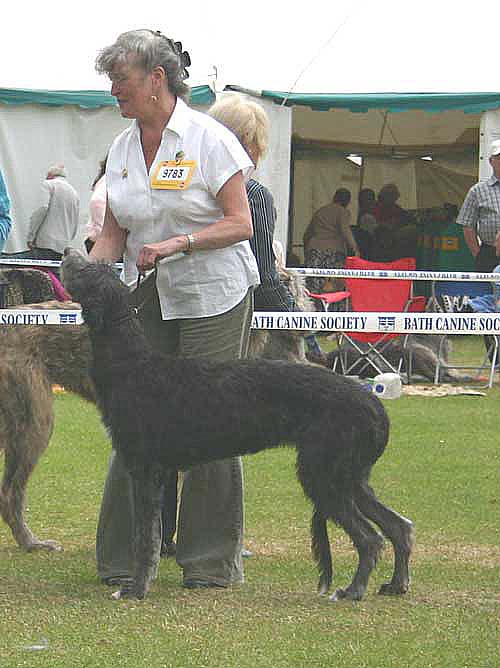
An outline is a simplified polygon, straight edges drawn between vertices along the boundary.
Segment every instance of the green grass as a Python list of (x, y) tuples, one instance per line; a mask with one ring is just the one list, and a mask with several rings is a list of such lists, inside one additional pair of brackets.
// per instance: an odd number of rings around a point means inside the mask
[[(179, 667), (242, 668), (320, 667), (355, 668), (496, 668), (500, 638), (500, 502), (499, 475), (500, 391), (494, 388), (484, 397), (406, 397), (386, 403), (392, 422), (390, 445), (373, 472), (373, 483), (382, 499), (415, 521), (417, 534), (410, 593), (402, 598), (377, 597), (376, 590), (392, 571), (391, 550), (387, 547), (372, 580), (366, 597), (361, 603), (332, 603), (315, 595), (316, 573), (309, 554), (308, 533), (310, 510), (294, 477), (293, 452), (286, 450), (266, 452), (245, 460), (247, 545), (255, 554), (246, 564), (246, 584), (228, 591), (183, 591), (178, 567), (170, 560), (162, 562), (159, 578), (145, 602), (115, 602), (109, 599), (109, 590), (96, 582), (94, 548), (95, 526), (110, 448), (94, 408), (69, 394), (56, 398), (56, 429), (51, 445), (38, 467), (29, 489), (28, 520), (41, 538), (53, 538), (64, 544), (65, 552), (25, 554), (18, 549), (4, 525), (0, 524), (0, 667), (105, 668)], [(355, 564), (353, 548), (341, 531), (331, 528), (336, 584), (347, 584)], [(46, 644), (40, 651), (26, 648)]]

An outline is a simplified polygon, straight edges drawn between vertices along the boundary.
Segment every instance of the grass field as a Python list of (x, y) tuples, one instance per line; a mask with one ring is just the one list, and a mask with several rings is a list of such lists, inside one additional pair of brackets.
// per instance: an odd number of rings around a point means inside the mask
[[(495, 668), (500, 665), (500, 446), (500, 390), (493, 389), (484, 397), (404, 397), (386, 404), (393, 423), (389, 448), (374, 470), (373, 483), (382, 499), (415, 521), (417, 534), (410, 593), (401, 598), (378, 597), (375, 592), (391, 573), (391, 549), (387, 546), (364, 601), (332, 603), (315, 595), (316, 573), (309, 554), (308, 529), (311, 511), (294, 477), (294, 453), (283, 449), (245, 459), (247, 545), (255, 554), (246, 563), (246, 583), (231, 590), (183, 591), (179, 570), (172, 560), (162, 562), (159, 578), (145, 602), (115, 602), (109, 599), (109, 590), (96, 582), (93, 537), (110, 447), (94, 408), (68, 393), (56, 397), (56, 433), (29, 487), (29, 523), (42, 538), (53, 538), (64, 544), (64, 553), (24, 554), (17, 548), (3, 523), (0, 527), (0, 667), (93, 668), (191, 667), (204, 668), (282, 668), (314, 666), (333, 668)], [(348, 583), (355, 565), (354, 552), (345, 536), (333, 526), (330, 532), (333, 547), (336, 585)]]

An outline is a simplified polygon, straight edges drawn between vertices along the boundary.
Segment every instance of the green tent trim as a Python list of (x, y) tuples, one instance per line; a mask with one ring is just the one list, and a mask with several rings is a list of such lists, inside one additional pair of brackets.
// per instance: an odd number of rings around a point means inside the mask
[[(116, 106), (116, 98), (106, 91), (84, 90), (77, 91), (57, 90), (13, 89), (0, 88), (0, 103), (14, 105), (37, 104), (47, 106), (60, 106), (73, 105), (88, 109), (95, 109), (110, 106)], [(191, 89), (191, 105), (211, 105), (215, 100), (215, 94), (209, 86), (196, 86)]]
[[(333, 109), (346, 109), (355, 113), (365, 113), (372, 109), (380, 109), (392, 112), (402, 112), (412, 110), (421, 110), (431, 112), (441, 112), (449, 110), (460, 110), (466, 113), (479, 113), (493, 109), (500, 108), (500, 93), (496, 92), (474, 93), (381, 93), (359, 94), (312, 94), (290, 93), (268, 90), (262, 90), (259, 94), (262, 98), (266, 98), (284, 106), (307, 106), (313, 110), (322, 111)], [(237, 86), (232, 86), (227, 89), (238, 90)]]

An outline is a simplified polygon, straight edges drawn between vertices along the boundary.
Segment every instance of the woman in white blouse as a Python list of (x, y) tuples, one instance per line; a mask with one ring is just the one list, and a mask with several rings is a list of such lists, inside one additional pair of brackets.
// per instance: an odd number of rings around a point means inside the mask
[[(154, 347), (164, 352), (223, 361), (246, 354), (252, 310), (252, 289), (259, 281), (257, 266), (247, 241), (252, 235), (252, 226), (243, 177), (253, 166), (237, 139), (215, 120), (186, 106), (189, 90), (185, 82), (189, 57), (179, 44), (155, 31), (139, 30), (121, 34), (114, 44), (101, 51), (95, 64), (98, 72), (108, 74), (123, 117), (134, 119), (131, 125), (116, 138), (109, 151), (106, 171), (107, 205), (103, 229), (90, 256), (114, 261), (124, 255), (123, 279), (132, 286), (139, 275), (157, 267), (156, 292), (141, 314), (145, 329)], [(226, 586), (244, 580), (241, 559), (243, 520), (241, 460), (233, 459), (195, 467), (184, 475), (177, 538), (177, 560), (183, 571), (183, 582), (186, 587)], [(117, 453), (113, 454), (105, 489), (97, 537), (98, 572), (103, 581), (112, 584), (132, 574), (130, 481)], [(124, 497), (129, 507), (124, 513)]]

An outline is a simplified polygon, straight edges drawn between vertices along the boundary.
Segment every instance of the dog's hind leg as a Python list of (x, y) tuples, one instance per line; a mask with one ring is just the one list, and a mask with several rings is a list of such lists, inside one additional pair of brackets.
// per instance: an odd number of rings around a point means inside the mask
[(149, 468), (151, 469), (132, 470), (131, 475), (133, 483), (134, 509), (134, 556), (135, 566), (133, 579), (124, 581), (119, 592), (113, 594), (113, 598), (133, 598), (142, 599), (146, 596), (150, 583), (156, 575), (160, 558), (161, 536), (161, 504), (163, 488), (163, 471), (158, 468)]
[(329, 515), (321, 506), (321, 501), (325, 495), (321, 494), (320, 490), (328, 487), (328, 480), (321, 477), (321, 468), (319, 477), (316, 473), (315, 457), (310, 455), (314, 447), (302, 448), (297, 451), (296, 472), (305, 494), (312, 502), (314, 506), (314, 510), (311, 522), (311, 550), (319, 572), (318, 592), (321, 596), (327, 594), (330, 588), (333, 576), (333, 568), (331, 550), (327, 529), (327, 520)]
[[(17, 447), (15, 451), (8, 449), (5, 454), (4, 474), (0, 491), (0, 514), (11, 530), (14, 538), (20, 547), (28, 551), (43, 549), (53, 551), (62, 550), (60, 544), (52, 540), (40, 540), (33, 533), (27, 524), (24, 516), (27, 482), (41, 454), (48, 443), (48, 436), (44, 446), (37, 451), (30, 450), (33, 444), (29, 434), (19, 434)], [(37, 435), (36, 439), (44, 440), (42, 435)]]
[(366, 590), (371, 573), (375, 567), (384, 542), (382, 537), (371, 525), (361, 513), (350, 493), (343, 495), (337, 495), (337, 502), (331, 511), (330, 516), (334, 522), (343, 528), (351, 539), (358, 553), (359, 559), (358, 567), (352, 582), (345, 588), (338, 588), (329, 600), (336, 601), (342, 599), (361, 600)]
[(359, 484), (355, 492), (356, 503), (362, 512), (372, 521), (379, 526), (383, 533), (392, 543), (394, 550), (394, 571), (391, 581), (382, 585), (379, 594), (404, 594), (408, 589), (410, 580), (409, 573), (409, 561), (414, 541), (414, 528), (412, 522), (381, 503), (366, 480)]
[(330, 588), (333, 576), (333, 569), (331, 551), (327, 530), (327, 521), (325, 517), (319, 510), (315, 509), (312, 519), (311, 526), (311, 544), (313, 556), (318, 566), (320, 577), (318, 585), (318, 592), (321, 596), (327, 594)]
[(332, 461), (331, 457), (322, 457), (317, 454), (321, 449), (317, 444), (322, 442), (318, 435), (315, 446), (302, 447), (297, 456), (297, 474), (305, 493), (314, 503), (314, 513), (311, 527), (313, 554), (317, 562), (320, 573), (319, 593), (327, 593), (332, 577), (331, 553), (326, 528), (326, 520), (331, 519), (346, 531), (358, 552), (359, 560), (358, 568), (351, 584), (346, 589), (338, 589), (331, 598), (333, 600), (344, 599), (360, 600), (364, 595), (371, 572), (375, 566), (384, 542), (382, 537), (372, 526), (359, 510), (352, 495), (352, 483), (350, 471), (338, 461)]
[(47, 446), (52, 432), (53, 420), (51, 387), (39, 367), (30, 358), (26, 358), (22, 350), (10, 358), (6, 349), (5, 354), (6, 358), (0, 367), (0, 389), (3, 397), (0, 406), (0, 448), (5, 451), (5, 461), (3, 478), (0, 490), (0, 514), (10, 528), (14, 538), (20, 547), (28, 551), (40, 548), (55, 549), (57, 545), (51, 541), (42, 542), (37, 539), (27, 525), (24, 517), (26, 489), (29, 478), (40, 456)]

